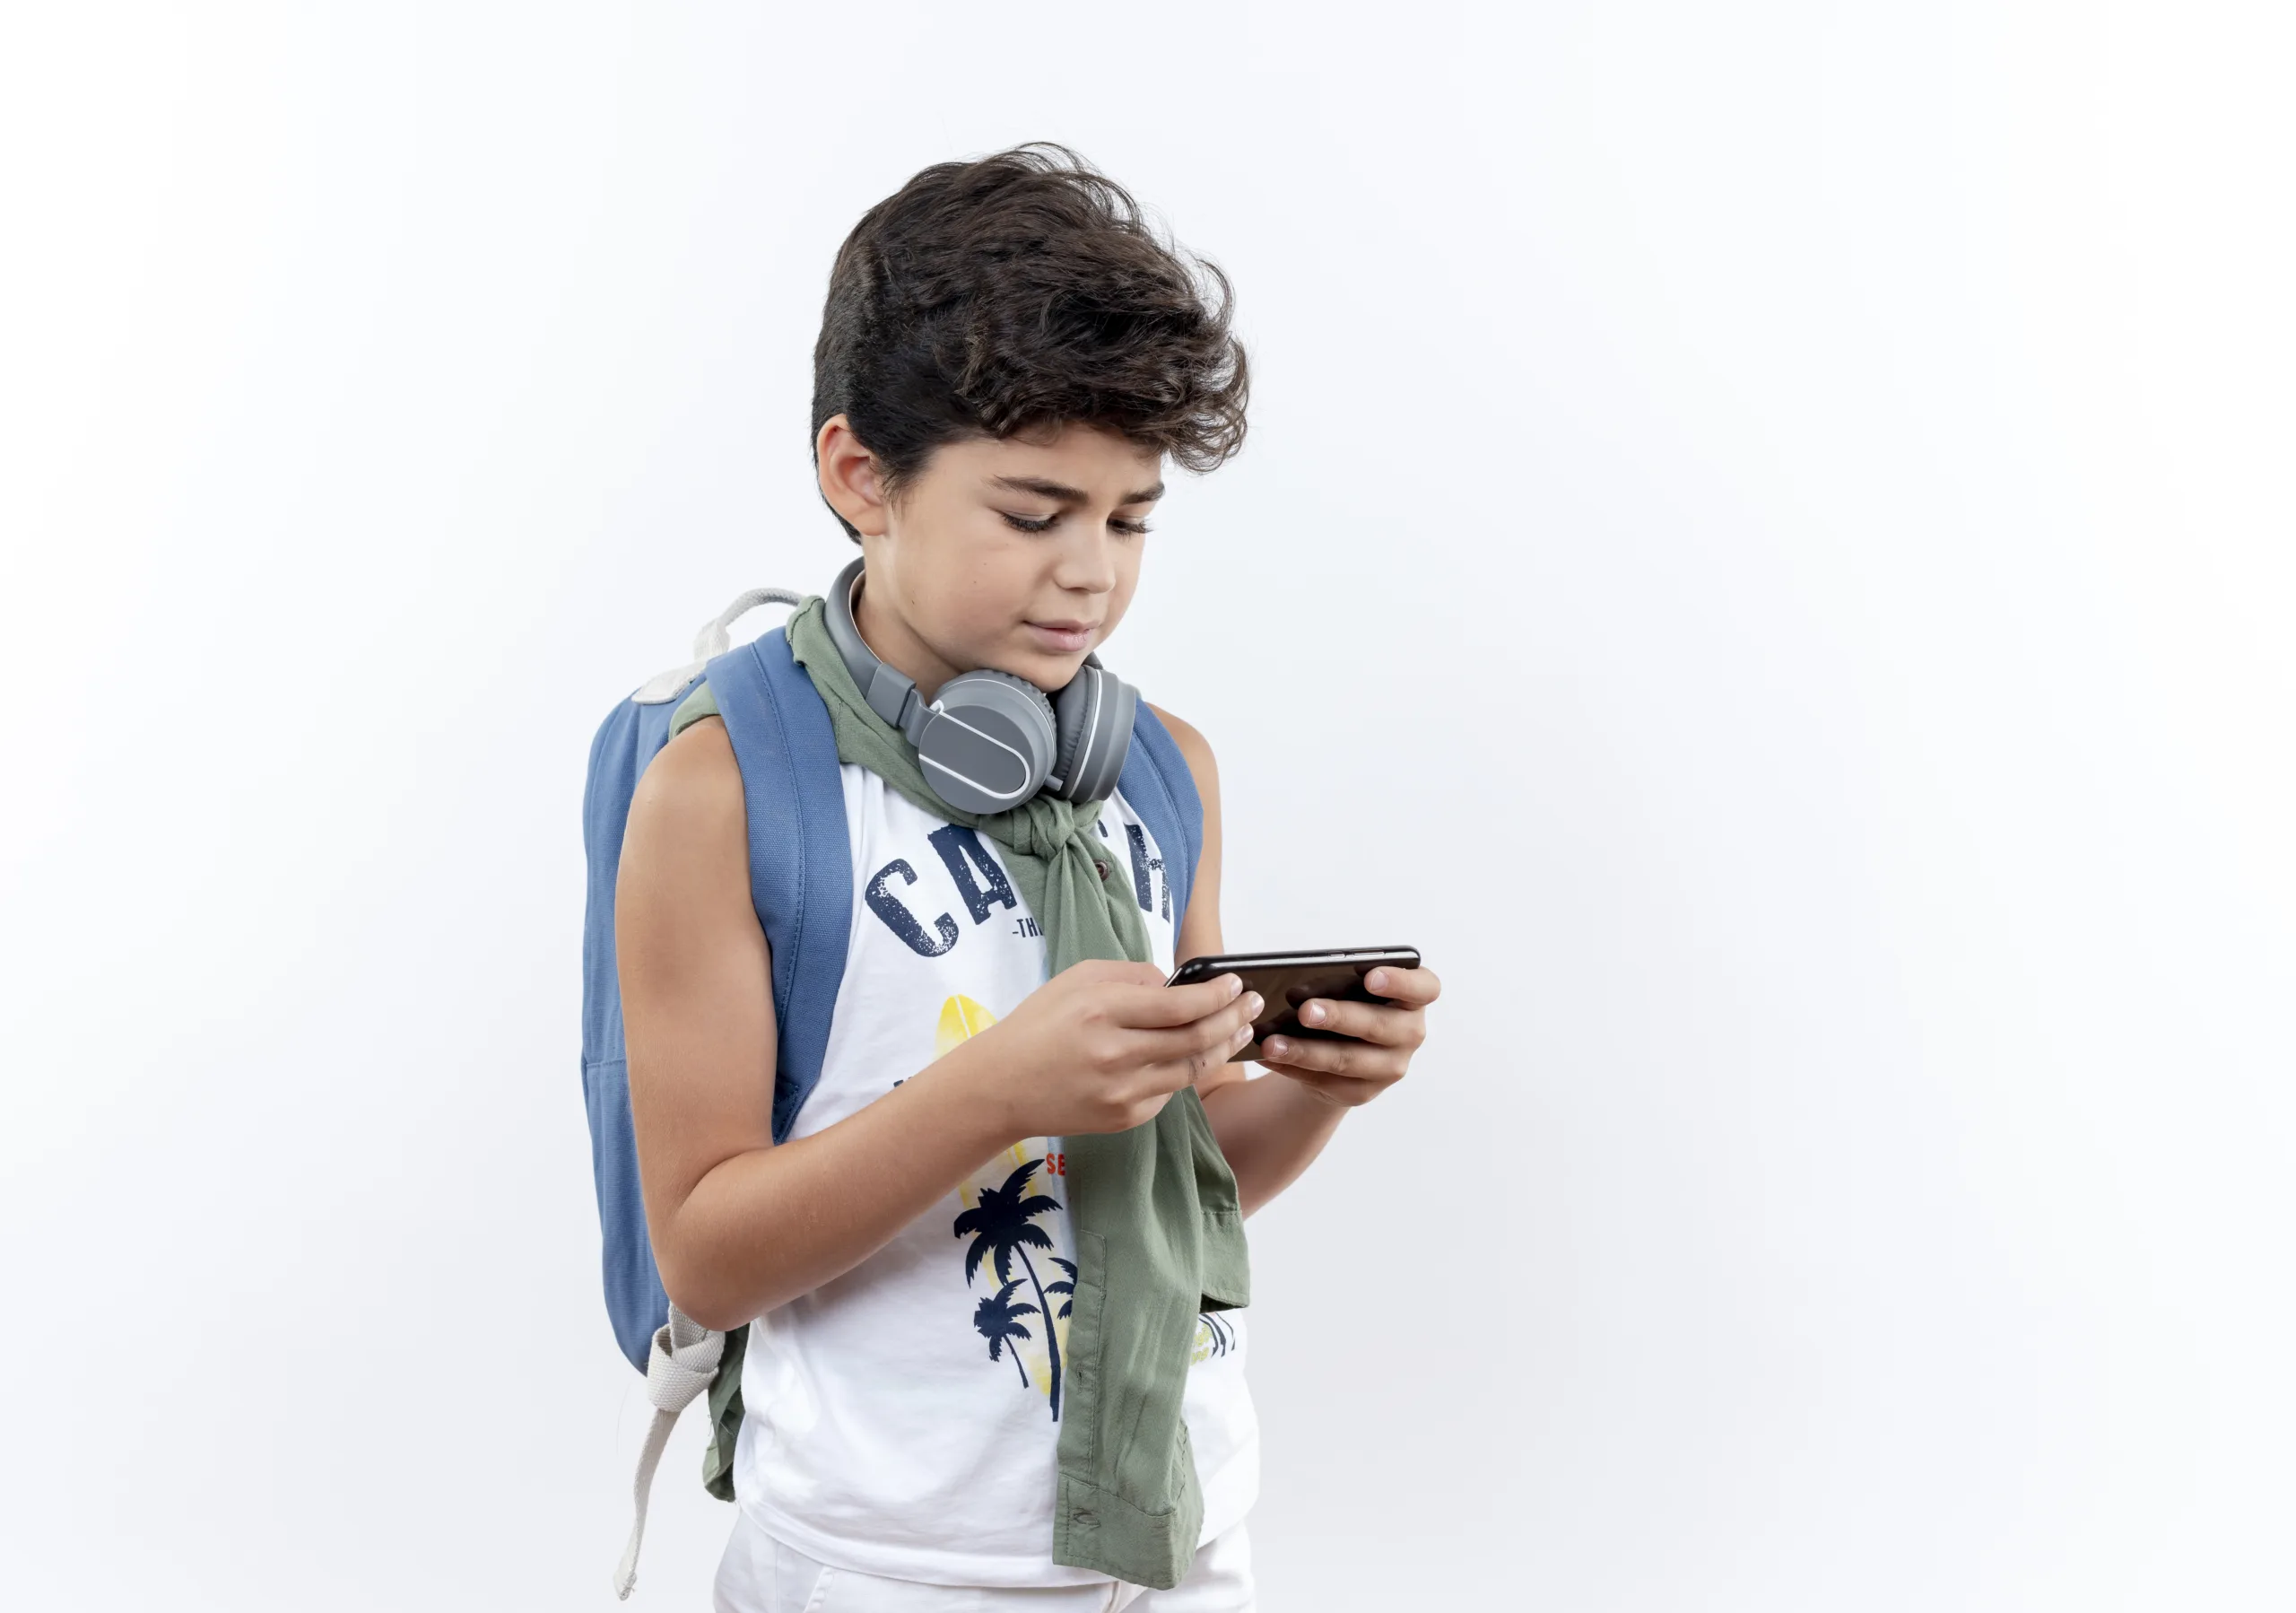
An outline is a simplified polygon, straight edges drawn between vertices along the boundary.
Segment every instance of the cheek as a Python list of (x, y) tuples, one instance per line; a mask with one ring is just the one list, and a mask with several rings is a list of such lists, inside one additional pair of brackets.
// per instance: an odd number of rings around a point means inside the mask
[(1016, 587), (1011, 556), (991, 539), (968, 534), (970, 541), (952, 543), (935, 554), (918, 604), (920, 611), (928, 612), (950, 632), (969, 637), (996, 624)]
[(938, 657), (954, 666), (976, 662), (984, 641), (993, 637), (994, 595), (983, 578), (961, 564), (918, 565), (913, 562), (902, 571), (904, 614), (912, 632)]

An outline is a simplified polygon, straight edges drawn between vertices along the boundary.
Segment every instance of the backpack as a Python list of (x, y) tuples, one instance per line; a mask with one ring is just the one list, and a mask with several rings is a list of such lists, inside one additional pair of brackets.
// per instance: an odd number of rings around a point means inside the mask
[[(706, 1391), (713, 1429), (702, 1475), (710, 1494), (731, 1502), (733, 1442), (741, 1424), (740, 1369), (748, 1328), (720, 1334), (702, 1328), (672, 1306), (660, 1282), (646, 1225), (628, 1095), (627, 1061), (614, 946), (614, 891), (630, 805), (639, 776), (665, 743), (677, 706), (706, 678), (734, 750), (745, 796), (752, 899), (770, 950), (778, 1043), (770, 1135), (781, 1144), (820, 1075), (849, 942), (854, 884), (839, 755), (826, 705), (778, 627), (740, 647), (729, 641), (734, 621), (762, 603), (802, 604), (805, 597), (784, 589), (746, 590), (697, 632), (691, 661), (652, 677), (610, 710), (592, 741), (583, 801), (587, 866), (581, 1067), (599, 1214), (605, 1304), (621, 1351), (644, 1376), (655, 1413), (635, 1478), (635, 1523), (613, 1580), (620, 1598), (631, 1595), (654, 1471), (680, 1413)], [(1163, 852), (1177, 934), (1201, 851), (1203, 812), (1191, 772), (1170, 733), (1144, 700), (1137, 703), (1131, 744), (1117, 786)]]

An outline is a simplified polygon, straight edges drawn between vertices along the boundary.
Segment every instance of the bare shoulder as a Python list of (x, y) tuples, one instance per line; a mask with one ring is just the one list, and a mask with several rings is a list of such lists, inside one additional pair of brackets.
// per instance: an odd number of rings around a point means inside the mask
[(745, 802), (739, 769), (722, 720), (708, 716), (690, 725), (659, 751), (640, 776), (632, 795), (628, 833), (630, 841), (666, 851), (723, 853), (727, 846), (746, 847)]
[(1217, 782), (1216, 763), (1208, 742), (1197, 728), (1162, 708), (1149, 702), (1149, 708), (1161, 721), (1171, 735), (1187, 764), (1199, 793), (1208, 806), (1216, 798)]

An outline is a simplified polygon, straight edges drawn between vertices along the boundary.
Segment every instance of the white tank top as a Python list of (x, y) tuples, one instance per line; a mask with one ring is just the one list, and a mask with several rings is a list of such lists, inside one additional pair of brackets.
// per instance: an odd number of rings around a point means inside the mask
[[(1052, 1394), (1075, 1256), (1068, 1218), (1061, 1138), (1035, 1137), (1013, 1144), (850, 1271), (769, 1312), (752, 1324), (741, 1378), (745, 1411), (733, 1468), (737, 1497), (754, 1525), (822, 1562), (864, 1573), (947, 1584), (1012, 1587), (1108, 1583), (1109, 1575), (1051, 1562), (1058, 1425)], [(918, 808), (865, 768), (840, 765), (855, 883), (849, 947), (819, 1082), (796, 1115), (791, 1138), (819, 1132), (858, 1110), (1005, 1014), (1048, 978), (1047, 945), (992, 841)], [(1199, 1317), (1182, 1409), (1205, 1499), (1199, 1546), (1246, 1515), (1258, 1489), (1258, 1428), (1244, 1377), (1247, 1330), (1240, 1309)], [(1173, 967), (1172, 903), (1158, 845), (1119, 793), (1104, 804), (1097, 831), (1140, 904), (1155, 963)]]

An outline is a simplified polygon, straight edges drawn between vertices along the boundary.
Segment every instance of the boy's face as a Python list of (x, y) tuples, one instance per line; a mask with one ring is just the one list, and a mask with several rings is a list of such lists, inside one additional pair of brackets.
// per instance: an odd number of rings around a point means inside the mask
[(877, 655), (912, 676), (927, 700), (949, 676), (985, 666), (1017, 675), (1049, 692), (1063, 687), (1121, 621), (1136, 586), (1146, 519), (1161, 493), (1161, 456), (1102, 428), (1076, 423), (1024, 438), (968, 440), (941, 446), (891, 506), (880, 499), (873, 464), (839, 415), (824, 424), (820, 441), (823, 493), (862, 534), (866, 571), (856, 622)]

